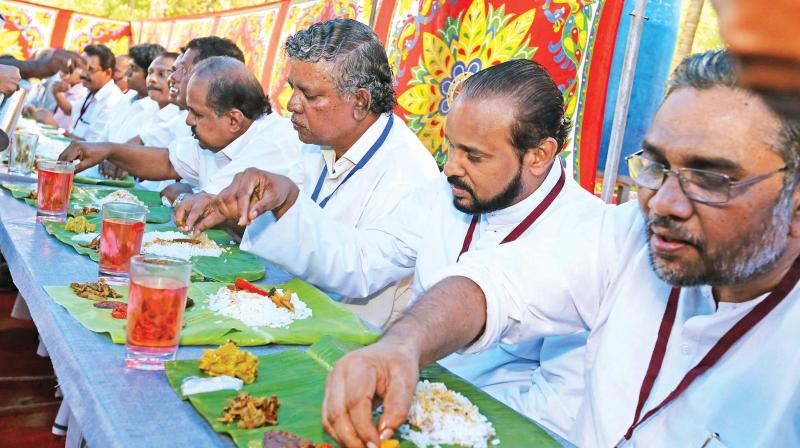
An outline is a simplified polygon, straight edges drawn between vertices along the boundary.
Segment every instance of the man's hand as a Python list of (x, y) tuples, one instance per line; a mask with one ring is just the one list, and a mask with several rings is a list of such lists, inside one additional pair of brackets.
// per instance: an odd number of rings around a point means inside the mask
[[(173, 212), (173, 219), (176, 225), (183, 231), (193, 231), (197, 234), (209, 228), (225, 222), (225, 217), (218, 213), (215, 206), (216, 196), (201, 191), (201, 192), (187, 196), (177, 205)], [(195, 225), (202, 219), (203, 224), (202, 228)]]
[[(419, 375), (420, 356), (416, 351), (402, 343), (396, 344), (386, 338), (372, 345), (352, 352), (336, 362), (327, 380), (322, 411), (322, 423), (324, 430), (339, 443), (350, 448), (377, 447), (382, 439), (389, 439), (400, 425), (405, 422)], [(372, 418), (374, 406), (378, 399), (382, 400), (383, 412), (376, 428), (373, 424)]]
[(0, 64), (0, 94), (7, 95), (13, 94), (19, 87), (19, 83), (21, 80), (20, 72), (18, 68), (10, 65), (4, 65)]
[(64, 93), (68, 92), (71, 87), (68, 83), (63, 81), (57, 80), (58, 81), (53, 81), (51, 85), (51, 90), (53, 94)]
[(58, 126), (55, 121), (53, 113), (51, 111), (41, 108), (37, 108), (39, 109), (34, 108), (31, 118), (40, 123), (45, 124), (52, 125), (57, 127)]
[(99, 168), (100, 174), (108, 178), (113, 179), (124, 179), (128, 177), (128, 172), (118, 167), (112, 163), (106, 160), (100, 163)]
[(54, 49), (53, 52), (35, 61), (35, 77), (44, 78), (51, 76), (61, 71), (68, 72), (70, 67), (83, 67), (85, 64), (81, 57), (76, 53), (62, 49)]
[(218, 195), (216, 203), (217, 209), (222, 216), (235, 222), (240, 226), (246, 226), (262, 213), (269, 211), (273, 211), (278, 219), (293, 205), (299, 193), (299, 189), (289, 178), (253, 168), (249, 168), (235, 176), (231, 184)]
[(96, 165), (105, 160), (110, 154), (109, 149), (102, 143), (76, 142), (72, 142), (59, 156), (59, 161), (69, 161), (80, 160), (75, 169), (76, 173)]

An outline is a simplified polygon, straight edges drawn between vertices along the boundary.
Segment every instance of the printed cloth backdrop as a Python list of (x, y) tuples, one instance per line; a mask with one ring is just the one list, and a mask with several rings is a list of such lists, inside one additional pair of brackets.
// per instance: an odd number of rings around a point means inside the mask
[(286, 81), (286, 62), (281, 50), (286, 37), (316, 22), (336, 17), (352, 18), (370, 24), (386, 46), (390, 62), (397, 78), (398, 113), (441, 164), (446, 158), (447, 150), (443, 134), (452, 95), (450, 87), (465, 77), (483, 68), (516, 58), (534, 59), (548, 69), (564, 94), (567, 112), (575, 124), (570, 141), (563, 155), (573, 176), (589, 189), (594, 185), (608, 78), (623, 1), (610, 0), (274, 0), (258, 6), (193, 16), (126, 22), (112, 21), (23, 2), (0, 0), (0, 10), (9, 20), (0, 38), (6, 53), (25, 58), (32, 49), (66, 43), (68, 48), (77, 49), (90, 42), (103, 42), (122, 53), (128, 46), (127, 36), (132, 34), (132, 43), (156, 42), (176, 51), (192, 38), (207, 35), (220, 35), (234, 40), (244, 52), (247, 64), (259, 78), (277, 110), (283, 113), (291, 91)]
[(79, 50), (89, 44), (106, 44), (116, 53), (127, 53), (131, 35), (131, 24), (127, 21), (112, 20), (61, 9), (14, 0), (0, 0), (0, 12), (6, 19), (5, 27), (0, 30), (0, 53), (26, 60), (36, 49), (49, 47)]

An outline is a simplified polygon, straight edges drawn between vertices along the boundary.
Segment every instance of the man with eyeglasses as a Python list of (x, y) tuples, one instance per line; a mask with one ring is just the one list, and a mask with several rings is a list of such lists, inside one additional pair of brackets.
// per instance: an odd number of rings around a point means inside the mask
[[(322, 417), (326, 429), (338, 441), (352, 447), (375, 443), (389, 436), (405, 421), (420, 367), (454, 351), (479, 352), (499, 340), (508, 343), (557, 334), (591, 330), (586, 348), (584, 400), (572, 432), (578, 446), (711, 447), (800, 446), (800, 410), (798, 406), (800, 353), (795, 347), (800, 321), (800, 203), (798, 168), (800, 161), (800, 122), (776, 115), (762, 99), (738, 87), (727, 55), (721, 51), (691, 56), (678, 67), (646, 139), (643, 153), (631, 160), (639, 190), (639, 202), (606, 209), (603, 214), (550, 241), (523, 240), (498, 247), (491, 253), (464, 253), (459, 263), (441, 273), (441, 280), (376, 344), (348, 354), (337, 363), (328, 379)], [(371, 402), (382, 397), (383, 413), (376, 428), (372, 423)]]

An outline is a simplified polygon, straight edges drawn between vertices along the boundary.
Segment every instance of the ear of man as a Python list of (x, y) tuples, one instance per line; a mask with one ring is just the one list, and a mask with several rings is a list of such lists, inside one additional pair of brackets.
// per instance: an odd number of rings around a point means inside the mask
[(546, 176), (555, 158), (560, 150), (558, 144), (554, 138), (548, 137), (541, 142), (537, 147), (528, 149), (523, 157), (522, 165), (531, 172), (534, 176)]
[(365, 88), (359, 88), (353, 95), (353, 110), (354, 118), (359, 121), (363, 120), (369, 116), (371, 103), (371, 94), (369, 90)]

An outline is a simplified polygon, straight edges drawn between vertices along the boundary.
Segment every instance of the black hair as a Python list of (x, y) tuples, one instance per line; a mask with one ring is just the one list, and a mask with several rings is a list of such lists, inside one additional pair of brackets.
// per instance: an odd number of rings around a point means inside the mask
[(372, 96), (370, 110), (375, 113), (389, 113), (394, 109), (396, 102), (393, 84), (393, 76), (383, 45), (369, 26), (352, 19), (334, 19), (318, 23), (287, 38), (284, 50), (290, 58), (304, 61), (315, 62), (322, 60), (334, 62), (333, 80), (340, 92), (344, 94), (354, 94), (358, 88), (366, 88)]
[(115, 69), (116, 62), (114, 53), (106, 46), (101, 44), (96, 44), (92, 45), (88, 45), (84, 47), (83, 52), (90, 56), (94, 56), (98, 57), (99, 63), (102, 70)]
[(218, 56), (227, 56), (238, 60), (241, 62), (245, 62), (243, 51), (230, 39), (214, 36), (194, 38), (184, 47), (184, 52), (192, 49), (197, 51), (198, 53), (195, 63), (197, 63), (211, 57)]
[(554, 138), (560, 150), (565, 146), (571, 127), (571, 122), (565, 114), (565, 107), (562, 93), (546, 70), (534, 60), (518, 59), (509, 61), (481, 70), (464, 81), (462, 89), (458, 95), (457, 99), (485, 99), (497, 97), (509, 98), (517, 104), (512, 112), (515, 116), (515, 122), (511, 130), (511, 143), (519, 152), (521, 159), (529, 149), (538, 147), (545, 138)]
[(259, 82), (249, 69), (241, 61), (225, 56), (214, 56), (203, 61), (195, 67), (191, 78), (208, 78), (207, 104), (218, 117), (235, 108), (239, 110), (249, 119), (255, 120), (266, 114), (271, 113), (271, 108), (268, 98)]
[(146, 72), (154, 59), (165, 52), (165, 48), (158, 44), (139, 44), (129, 48), (128, 54), (132, 59), (135, 64)]

